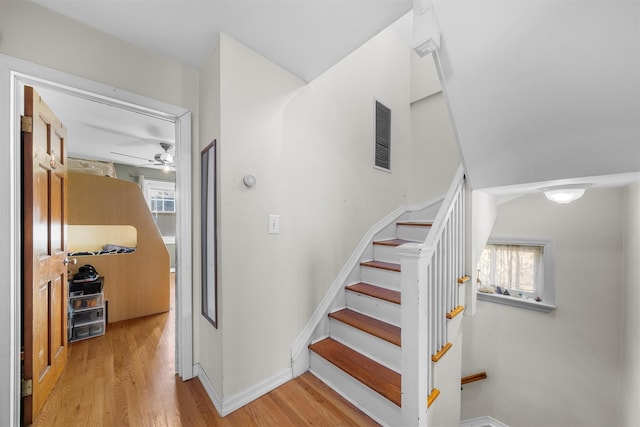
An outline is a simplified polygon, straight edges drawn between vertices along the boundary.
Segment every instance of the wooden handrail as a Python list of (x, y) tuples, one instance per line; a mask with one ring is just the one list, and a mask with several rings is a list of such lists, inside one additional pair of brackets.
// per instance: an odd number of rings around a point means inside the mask
[(487, 374), (483, 371), (472, 375), (466, 376), (461, 378), (461, 385), (462, 385), (473, 382), (482, 380), (487, 378)]

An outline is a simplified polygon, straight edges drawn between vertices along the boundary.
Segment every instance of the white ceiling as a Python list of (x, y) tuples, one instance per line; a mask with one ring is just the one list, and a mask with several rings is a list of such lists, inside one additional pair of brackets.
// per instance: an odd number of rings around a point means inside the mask
[[(640, 3), (636, 0), (583, 0), (579, 1), (501, 0), (434, 0), (437, 16), (442, 32), (442, 43), (438, 55), (467, 173), (473, 189), (525, 186), (532, 190), (537, 182), (593, 181), (595, 177), (616, 174), (629, 178), (640, 170)], [(311, 81), (412, 8), (412, 0), (146, 0), (128, 1), (106, 0), (32, 0), (37, 3), (148, 50), (197, 69), (221, 30), (304, 80)], [(87, 153), (96, 156), (103, 136), (118, 145), (116, 149), (148, 147), (146, 158), (161, 150), (157, 141), (171, 141), (173, 129), (165, 128), (166, 123), (149, 122), (143, 117), (125, 117), (116, 117), (117, 131), (105, 122), (76, 122), (70, 105), (62, 120), (79, 140), (92, 141)], [(123, 113), (96, 111), (92, 118)], [(82, 113), (101, 106), (79, 106)]]
[(175, 123), (79, 97), (74, 96), (54, 90), (36, 86), (37, 91), (56, 114), (67, 129), (68, 152), (71, 157), (95, 160), (110, 161), (123, 164), (149, 167), (156, 153), (164, 152), (159, 142), (174, 143)]
[(437, 14), (442, 31), (442, 45), (438, 53), (467, 171), (472, 187), (477, 189), (581, 178), (588, 183), (602, 175), (640, 172), (640, 2), (587, 0), (577, 1), (504, 1), (436, 0)]
[(136, 1), (98, 0), (31, 0), (36, 3), (100, 30), (122, 40), (194, 68), (199, 68), (220, 32), (226, 33), (270, 60), (307, 81), (314, 79), (389, 25), (412, 8), (412, 0), (140, 0)]

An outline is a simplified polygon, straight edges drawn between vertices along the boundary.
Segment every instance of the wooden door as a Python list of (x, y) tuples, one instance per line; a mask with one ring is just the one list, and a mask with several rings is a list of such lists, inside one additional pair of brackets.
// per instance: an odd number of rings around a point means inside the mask
[[(67, 184), (66, 159), (66, 130), (32, 87), (24, 87), (24, 115), (22, 119), (23, 193), (23, 320), (22, 341), (24, 351), (22, 412), (23, 424), (29, 425), (40, 410), (65, 367), (67, 355), (67, 302), (68, 292), (66, 259), (67, 233), (66, 188)], [(31, 394), (27, 391), (31, 380)]]

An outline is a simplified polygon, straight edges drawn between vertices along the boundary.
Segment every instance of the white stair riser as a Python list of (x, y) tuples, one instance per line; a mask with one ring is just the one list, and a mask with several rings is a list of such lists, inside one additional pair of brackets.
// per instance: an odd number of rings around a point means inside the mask
[(394, 426), (399, 426), (401, 421), (401, 409), (397, 406), (379, 394), (355, 379), (312, 351), (310, 351), (310, 372), (320, 379), (345, 398), (372, 418), (383, 425)]
[(360, 281), (393, 290), (400, 291), (400, 273), (398, 272), (375, 268), (360, 266)]
[(373, 245), (373, 259), (378, 261), (382, 261), (396, 263), (400, 264), (400, 258), (398, 253), (397, 246), (377, 245)]
[(400, 305), (355, 292), (347, 291), (346, 294), (346, 306), (352, 309), (396, 326), (400, 326), (401, 318), (401, 310)]
[(401, 370), (401, 351), (400, 347), (344, 323), (335, 319), (331, 319), (330, 326), (330, 337), (346, 345), (373, 360), (399, 373)]
[(409, 226), (397, 225), (397, 238), (419, 242), (424, 242), (431, 228), (432, 227), (418, 226)]

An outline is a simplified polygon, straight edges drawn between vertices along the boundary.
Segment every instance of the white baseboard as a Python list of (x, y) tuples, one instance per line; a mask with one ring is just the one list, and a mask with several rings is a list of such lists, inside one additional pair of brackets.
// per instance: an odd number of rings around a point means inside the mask
[(223, 401), (221, 396), (215, 387), (206, 374), (206, 372), (202, 368), (200, 364), (194, 364), (193, 369), (194, 376), (198, 378), (200, 381), (219, 414), (222, 414)]
[(249, 388), (242, 392), (223, 400), (223, 411), (220, 415), (224, 416), (234, 411), (267, 393), (292, 379), (292, 372), (290, 366), (284, 370), (280, 372), (268, 379)]
[(291, 368), (287, 368), (268, 379), (249, 388), (228, 398), (223, 398), (214, 386), (200, 365), (196, 364), (194, 368), (195, 375), (198, 377), (219, 414), (222, 418), (283, 384), (292, 379), (292, 373)]
[(464, 420), (460, 422), (460, 427), (509, 427), (508, 425), (501, 422), (489, 416), (482, 416), (484, 417), (479, 417), (471, 419)]

